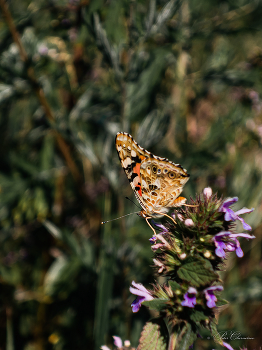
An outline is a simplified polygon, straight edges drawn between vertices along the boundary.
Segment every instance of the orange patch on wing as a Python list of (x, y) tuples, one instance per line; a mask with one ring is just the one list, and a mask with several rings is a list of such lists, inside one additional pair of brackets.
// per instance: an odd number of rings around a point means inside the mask
[(140, 163), (137, 163), (133, 169), (133, 172), (139, 176), (139, 180), (140, 178)]
[(141, 197), (142, 195), (141, 185), (136, 186), (139, 187), (139, 190), (137, 191)]

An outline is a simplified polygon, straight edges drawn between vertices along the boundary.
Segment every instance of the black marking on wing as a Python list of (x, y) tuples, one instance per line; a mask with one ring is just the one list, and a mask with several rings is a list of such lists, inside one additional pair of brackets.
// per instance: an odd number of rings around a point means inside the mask
[(136, 163), (134, 164), (141, 163), (141, 158), (140, 160), (139, 156), (136, 155), (135, 157), (131, 157), (132, 162)]
[(134, 181), (133, 180), (139, 175), (136, 173), (132, 173), (130, 180)]

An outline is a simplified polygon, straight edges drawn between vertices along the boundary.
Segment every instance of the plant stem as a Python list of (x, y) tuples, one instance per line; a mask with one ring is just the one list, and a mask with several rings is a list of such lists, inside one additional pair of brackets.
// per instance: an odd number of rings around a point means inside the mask
[(173, 332), (172, 332), (170, 336), (168, 350), (175, 350), (176, 343), (177, 337), (177, 333)]

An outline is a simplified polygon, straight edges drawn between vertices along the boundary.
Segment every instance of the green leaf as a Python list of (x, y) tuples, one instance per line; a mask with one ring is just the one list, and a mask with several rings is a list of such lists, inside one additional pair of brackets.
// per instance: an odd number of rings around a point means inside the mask
[(191, 314), (190, 319), (194, 322), (199, 322), (207, 319), (208, 318), (204, 313), (200, 311), (194, 310), (195, 311)]
[(178, 289), (178, 290), (181, 289), (181, 286), (176, 282), (172, 280), (169, 280), (168, 283), (172, 290), (174, 291)]
[(216, 305), (217, 307), (221, 307), (225, 305), (228, 305), (229, 303), (228, 301), (224, 299), (219, 296), (217, 296), (217, 300)]
[(214, 271), (211, 264), (208, 260), (200, 258), (199, 259), (185, 264), (179, 268), (177, 273), (180, 278), (189, 282), (191, 286), (199, 287), (199, 286), (208, 284), (218, 279), (218, 274), (214, 272)]
[(210, 322), (209, 329), (210, 327), (211, 334), (215, 342), (221, 345), (223, 345), (223, 341), (219, 333), (218, 333), (216, 324), (214, 322)]
[(189, 348), (194, 342), (197, 337), (197, 333), (193, 332), (191, 325), (189, 323), (185, 325), (180, 333), (178, 338), (177, 341), (176, 348), (179, 350), (188, 350)]
[(156, 319), (146, 323), (146, 324), (143, 328), (139, 342), (139, 344), (137, 350), (166, 350), (168, 346), (168, 332), (164, 323), (161, 319)]
[(152, 300), (143, 302), (143, 306), (144, 305), (148, 307), (152, 310), (155, 310), (159, 312), (163, 310), (165, 308), (168, 301), (167, 299), (154, 299)]
[(43, 144), (40, 157), (40, 169), (43, 171), (48, 170), (53, 167), (52, 166), (54, 154), (54, 147), (55, 143), (54, 136), (50, 133), (51, 134), (47, 134), (44, 138)]

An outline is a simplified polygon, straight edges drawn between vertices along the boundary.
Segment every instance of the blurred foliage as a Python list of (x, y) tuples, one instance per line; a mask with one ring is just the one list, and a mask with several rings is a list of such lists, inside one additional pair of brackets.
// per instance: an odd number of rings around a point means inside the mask
[[(188, 198), (208, 185), (225, 196), (239, 196), (239, 206), (256, 207), (255, 211), (247, 217), (258, 239), (246, 245), (244, 259), (230, 258), (227, 262), (230, 270), (223, 277), (226, 282), (226, 297), (232, 304), (221, 314), (218, 330), (237, 330), (254, 340), (231, 342), (232, 346), (259, 348), (262, 342), (260, 328), (262, 313), (261, 235), (262, 159), (262, 81), (262, 1), (234, 0), (230, 1), (184, 0), (112, 0), (108, 1), (92, 0), (15, 0), (6, 2), (1, 0), (0, 20), (0, 223), (1, 227), (0, 274), (0, 349), (98, 349), (103, 344), (111, 342), (111, 335), (116, 334), (136, 345), (143, 323), (151, 317), (143, 307), (139, 314), (132, 315), (130, 304), (132, 300), (128, 290), (131, 280), (145, 284), (153, 281), (150, 267), (152, 263), (148, 240), (152, 232), (142, 219), (134, 216), (101, 226), (99, 222), (135, 211), (134, 206), (123, 198), (133, 194), (119, 162), (113, 142), (117, 131), (130, 132), (138, 143), (155, 154), (180, 163), (190, 172), (191, 178), (182, 193)], [(212, 342), (203, 339), (196, 345), (200, 349), (212, 348)], [(11, 17), (3, 15), (8, 4)]]

